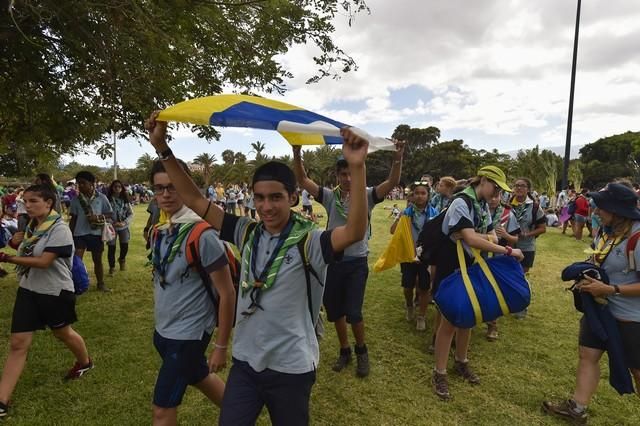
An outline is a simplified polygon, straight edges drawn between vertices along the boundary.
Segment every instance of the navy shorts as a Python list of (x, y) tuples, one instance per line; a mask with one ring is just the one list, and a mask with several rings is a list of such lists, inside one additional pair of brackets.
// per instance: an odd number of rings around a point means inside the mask
[(57, 296), (41, 294), (19, 287), (17, 291), (12, 317), (11, 333), (31, 332), (49, 327), (51, 329), (60, 329), (77, 321), (75, 306), (76, 297), (74, 292), (64, 290)]
[(523, 268), (530, 268), (533, 266), (535, 258), (535, 251), (523, 251), (523, 255), (524, 257), (522, 261), (520, 262)]
[(367, 258), (362, 257), (330, 264), (327, 270), (325, 289), (323, 300), (329, 322), (334, 322), (345, 316), (346, 321), (351, 324), (355, 324), (363, 321), (362, 309), (366, 284), (369, 272)]
[(101, 236), (97, 235), (84, 235), (80, 236), (73, 236), (74, 244), (76, 249), (84, 249), (90, 252), (95, 252), (100, 253), (104, 251), (104, 244)]
[[(640, 369), (640, 345), (637, 343), (640, 342), (640, 323), (636, 322), (627, 322), (617, 321), (626, 362), (629, 368)], [(579, 345), (585, 347), (602, 350), (606, 350), (606, 342), (602, 340), (591, 330), (585, 317), (583, 316), (580, 321), (579, 341)]]
[(287, 374), (268, 369), (257, 372), (246, 362), (233, 359), (233, 363), (226, 383), (219, 420), (219, 426), (254, 426), (265, 404), (269, 413), (271, 424), (281, 426), (309, 425), (309, 402), (312, 387), (316, 379), (316, 371), (299, 374)]
[(153, 404), (163, 408), (173, 408), (179, 406), (188, 385), (195, 385), (207, 377), (210, 373), (205, 353), (212, 337), (206, 332), (201, 340), (177, 340), (164, 338), (158, 332), (154, 330), (153, 343), (162, 360), (162, 364), (159, 371), (154, 391)]
[(407, 288), (411, 289), (415, 287), (417, 281), (418, 289), (426, 291), (430, 289), (430, 275), (428, 270), (428, 266), (421, 262), (413, 262), (411, 263), (402, 263), (400, 264), (402, 276), (402, 280), (401, 284), (403, 288)]

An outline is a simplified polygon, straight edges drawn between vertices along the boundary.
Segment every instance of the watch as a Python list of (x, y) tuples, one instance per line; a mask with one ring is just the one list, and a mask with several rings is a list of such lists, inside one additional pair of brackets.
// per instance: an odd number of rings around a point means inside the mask
[(173, 155), (172, 149), (168, 148), (161, 152), (157, 152), (158, 155), (160, 160), (162, 161), (166, 161), (169, 157)]

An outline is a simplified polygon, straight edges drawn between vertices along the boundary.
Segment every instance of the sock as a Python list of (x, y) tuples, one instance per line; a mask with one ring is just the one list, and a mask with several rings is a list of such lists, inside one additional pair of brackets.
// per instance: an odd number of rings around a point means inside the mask
[(575, 404), (575, 411), (579, 413), (581, 413), (585, 411), (587, 407), (586, 405), (583, 405), (579, 403), (574, 400), (570, 400)]
[(463, 360), (458, 360), (456, 356), (455, 358), (455, 361), (461, 363), (467, 363), (469, 362), (468, 358), (466, 358)]
[(355, 348), (355, 353), (358, 354), (364, 354), (368, 352), (366, 344), (365, 344), (362, 346), (361, 347), (356, 345)]
[(447, 370), (446, 369), (442, 370), (438, 370), (438, 369), (434, 367), (434, 372), (439, 373), (437, 374), (445, 375), (447, 374)]

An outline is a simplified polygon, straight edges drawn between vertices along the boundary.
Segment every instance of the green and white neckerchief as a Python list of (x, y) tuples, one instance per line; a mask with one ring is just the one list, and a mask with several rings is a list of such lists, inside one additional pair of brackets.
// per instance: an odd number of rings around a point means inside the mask
[(484, 234), (486, 233), (490, 223), (491, 223), (492, 219), (487, 211), (486, 207), (486, 202), (482, 201), (481, 203), (477, 198), (477, 195), (474, 187), (470, 186), (462, 190), (462, 193), (468, 196), (472, 201), (475, 218), (479, 223), (474, 223), (474, 227), (479, 233)]
[[(90, 197), (88, 197), (81, 192), (78, 193), (78, 200), (87, 218), (94, 214), (91, 204), (98, 196), (98, 192), (94, 190)], [(92, 229), (96, 229), (100, 228), (104, 226), (104, 222), (100, 222), (92, 223), (90, 221), (90, 226)]]
[(515, 216), (518, 223), (522, 221), (525, 215), (527, 210), (527, 206), (532, 203), (527, 203), (529, 200), (528, 194), (523, 202), (519, 202), (514, 196), (510, 203)]
[(129, 203), (125, 202), (123, 199), (115, 197), (111, 199), (111, 203), (113, 208), (114, 214), (114, 222), (126, 222), (129, 217), (132, 213)]
[(500, 225), (505, 208), (505, 207), (500, 204), (496, 207), (496, 208), (492, 215), (491, 220), (492, 218), (492, 225), (494, 229), (499, 225)]
[[(150, 260), (153, 266), (154, 270), (158, 273), (161, 287), (164, 287), (166, 283), (165, 275), (167, 266), (173, 261), (180, 250), (182, 244), (195, 224), (196, 223), (184, 223), (180, 224), (175, 224), (173, 229), (165, 233), (160, 232), (156, 227), (152, 248), (149, 254)], [(164, 256), (161, 256), (161, 248), (163, 236), (166, 236), (168, 243), (172, 245), (166, 252)]]
[[(279, 271), (287, 251), (290, 247), (295, 245), (311, 231), (316, 227), (315, 223), (304, 218), (299, 214), (292, 212), (289, 222), (280, 235), (279, 242), (271, 257), (268, 261), (263, 271), (259, 273), (256, 269), (256, 254), (259, 244), (259, 240), (264, 228), (262, 221), (253, 229), (246, 242), (243, 249), (242, 260), (244, 268), (244, 272), (241, 283), (241, 290), (244, 295), (248, 290), (255, 289), (259, 289), (259, 291), (265, 291), (271, 288), (275, 283)], [(249, 281), (250, 271), (254, 281)]]
[[(339, 185), (333, 189), (335, 207), (338, 213), (342, 218), (346, 219), (347, 215), (345, 207), (342, 200), (342, 191)], [(345, 201), (347, 201), (350, 193), (348, 191), (346, 197)]]
[[(33, 255), (33, 250), (38, 241), (59, 221), (61, 220), (61, 215), (54, 210), (51, 210), (48, 216), (42, 223), (38, 224), (35, 219), (31, 219), (26, 228), (24, 238), (17, 251), (17, 255), (23, 257)], [(22, 265), (16, 265), (16, 271), (19, 276), (27, 275), (30, 268)]]

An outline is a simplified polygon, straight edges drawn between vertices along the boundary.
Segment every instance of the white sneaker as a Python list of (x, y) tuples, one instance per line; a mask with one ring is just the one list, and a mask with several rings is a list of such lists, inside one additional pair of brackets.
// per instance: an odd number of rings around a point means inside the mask
[(411, 322), (414, 318), (414, 307), (412, 306), (406, 306), (405, 309), (406, 309), (405, 318), (408, 322)]
[(425, 317), (423, 316), (417, 316), (416, 321), (416, 330), (419, 331), (425, 331), (426, 329), (426, 324)]

